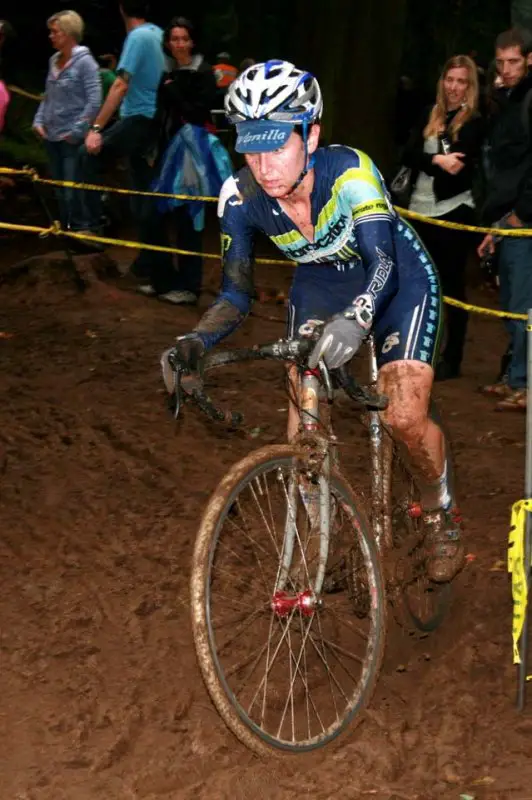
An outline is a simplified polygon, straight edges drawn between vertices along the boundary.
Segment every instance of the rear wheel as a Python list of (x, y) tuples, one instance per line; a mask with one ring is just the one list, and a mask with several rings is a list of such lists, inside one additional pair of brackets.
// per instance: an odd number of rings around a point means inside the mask
[[(259, 449), (233, 466), (211, 497), (197, 535), (191, 580), (192, 620), (195, 645), (202, 674), (210, 694), (223, 720), (242, 742), (259, 753), (310, 751), (333, 740), (358, 718), (373, 693), (381, 664), (386, 630), (386, 604), (379, 556), (358, 499), (339, 472), (324, 475), (323, 464), (316, 464), (315, 454), (290, 445), (276, 445)], [(329, 511), (323, 511), (326, 498)], [(323, 527), (323, 516), (330, 521)]]

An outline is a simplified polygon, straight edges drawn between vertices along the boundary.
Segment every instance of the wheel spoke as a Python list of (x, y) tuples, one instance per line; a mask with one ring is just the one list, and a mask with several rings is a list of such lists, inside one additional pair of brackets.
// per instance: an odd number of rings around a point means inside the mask
[[(273, 455), (267, 455), (268, 447), (258, 452), (256, 463), (249, 455), (243, 471), (241, 461), (232, 484), (229, 472), (222, 485), (227, 500), (204, 514), (203, 535), (210, 537), (203, 547), (202, 561), (194, 562), (193, 597), (204, 590), (206, 607), (202, 615), (194, 615), (194, 632), (198, 657), (206, 684), (227, 724), (246, 742), (253, 740), (295, 751), (325, 744), (344, 728), (373, 691), (383, 649), (375, 644), (384, 618), (378, 613), (383, 594), (378, 556), (348, 485), (335, 473), (330, 477), (318, 466), (311, 466), (298, 449), (286, 447), (284, 456), (276, 446)], [(330, 493), (331, 515), (327, 554), (320, 522), (325, 494)], [(315, 594), (319, 577), (325, 575), (326, 591)]]

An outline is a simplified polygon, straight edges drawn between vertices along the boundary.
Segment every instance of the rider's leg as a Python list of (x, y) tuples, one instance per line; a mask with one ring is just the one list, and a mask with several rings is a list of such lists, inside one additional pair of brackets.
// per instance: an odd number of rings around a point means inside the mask
[(383, 419), (402, 451), (417, 483), (422, 506), (426, 514), (425, 520), (429, 533), (430, 554), (427, 566), (430, 577), (436, 581), (450, 581), (463, 565), (464, 550), (460, 540), (459, 529), (452, 515), (453, 501), (450, 479), (446, 465), (446, 447), (444, 434), (441, 429), (429, 416), (430, 395), (434, 376), (433, 369), (427, 364), (416, 361), (393, 361), (382, 366), (379, 372), (378, 390), (389, 397), (389, 406), (383, 414)]

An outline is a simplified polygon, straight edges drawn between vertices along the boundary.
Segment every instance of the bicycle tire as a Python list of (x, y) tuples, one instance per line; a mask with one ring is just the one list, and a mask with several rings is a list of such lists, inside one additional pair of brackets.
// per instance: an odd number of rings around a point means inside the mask
[[(415, 566), (408, 565), (406, 569), (400, 567), (401, 559), (397, 557), (398, 552), (403, 551), (402, 561), (414, 562), (415, 554), (423, 550), (423, 535), (420, 521), (410, 516), (409, 511), (419, 505), (412, 477), (409, 470), (399, 454), (391, 439), (384, 447), (383, 458), (390, 463), (383, 465), (383, 474), (388, 477), (390, 484), (384, 487), (385, 496), (390, 504), (388, 511), (392, 517), (392, 527), (393, 549), (390, 555), (393, 566), (392, 583), (394, 590), (389, 596), (394, 597), (400, 623), (407, 627), (426, 633), (434, 631), (441, 625), (448, 613), (452, 599), (452, 583), (432, 583), (424, 573), (424, 564), (421, 568), (422, 574), (418, 583), (418, 592), (411, 592), (413, 581), (407, 580), (404, 575), (408, 575), (409, 569), (415, 570)], [(397, 492), (398, 477), (402, 472), (405, 485)], [(425, 608), (424, 614), (421, 609), (423, 604)]]
[(360, 500), (342, 476), (336, 470), (331, 473), (330, 482), (363, 548), (373, 582), (371, 589), (371, 612), (375, 620), (372, 643), (368, 648), (368, 659), (359, 688), (352, 705), (333, 730), (315, 740), (301, 744), (279, 740), (266, 733), (246, 714), (229, 686), (216, 652), (215, 636), (212, 629), (211, 586), (211, 572), (220, 533), (238, 498), (251, 483), (268, 470), (285, 468), (307, 458), (302, 450), (293, 445), (271, 445), (256, 450), (232, 466), (213, 493), (201, 520), (195, 544), (190, 585), (192, 626), (195, 647), (202, 676), (213, 703), (227, 726), (242, 743), (259, 755), (266, 756), (300, 753), (313, 750), (335, 739), (349, 727), (358, 722), (374, 691), (381, 665), (386, 637), (386, 598), (379, 554), (364, 514), (360, 510)]

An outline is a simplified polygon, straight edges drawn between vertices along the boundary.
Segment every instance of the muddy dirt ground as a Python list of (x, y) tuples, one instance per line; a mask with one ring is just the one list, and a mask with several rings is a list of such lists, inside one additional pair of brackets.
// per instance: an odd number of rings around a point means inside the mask
[[(177, 333), (189, 331), (199, 311), (173, 308), (137, 295), (127, 281), (97, 275), (99, 260), (77, 260), (88, 285), (80, 292), (59, 253), (38, 257), (20, 270), (12, 265), (51, 246), (28, 236), (4, 240), (0, 246), (1, 367), (0, 444), (2, 448), (0, 566), (2, 593), (0, 623), (0, 797), (4, 800), (203, 800), (207, 798), (294, 798), (459, 799), (462, 793), (481, 800), (532, 798), (532, 696), (528, 713), (517, 715), (511, 645), (511, 597), (504, 567), (510, 507), (523, 493), (525, 419), (522, 415), (498, 414), (477, 387), (493, 378), (505, 340), (501, 323), (476, 316), (471, 321), (463, 378), (437, 386), (436, 392), (452, 433), (471, 560), (456, 586), (452, 613), (435, 635), (412, 637), (392, 625), (381, 680), (363, 725), (337, 745), (307, 758), (262, 763), (235, 740), (218, 717), (201, 682), (191, 639), (188, 602), (189, 566), (196, 527), (206, 499), (230, 464), (259, 444), (282, 440), (286, 400), (280, 366), (252, 365), (218, 385), (218, 399), (244, 410), (257, 438), (226, 432), (189, 412), (178, 431), (165, 410), (157, 358)], [(346, 464), (354, 483), (366, 457), (352, 412), (340, 423)], [(237, 344), (268, 340), (281, 334), (283, 325), (254, 316), (232, 340)], [(288, 274), (262, 266), (257, 282), (263, 286), (287, 286)], [(256, 305), (257, 313), (282, 318), (282, 306)], [(476, 288), (475, 300), (493, 305), (494, 297)], [(210, 263), (207, 282), (213, 287), (218, 266)], [(130, 254), (116, 250), (113, 254), (123, 266)]]

